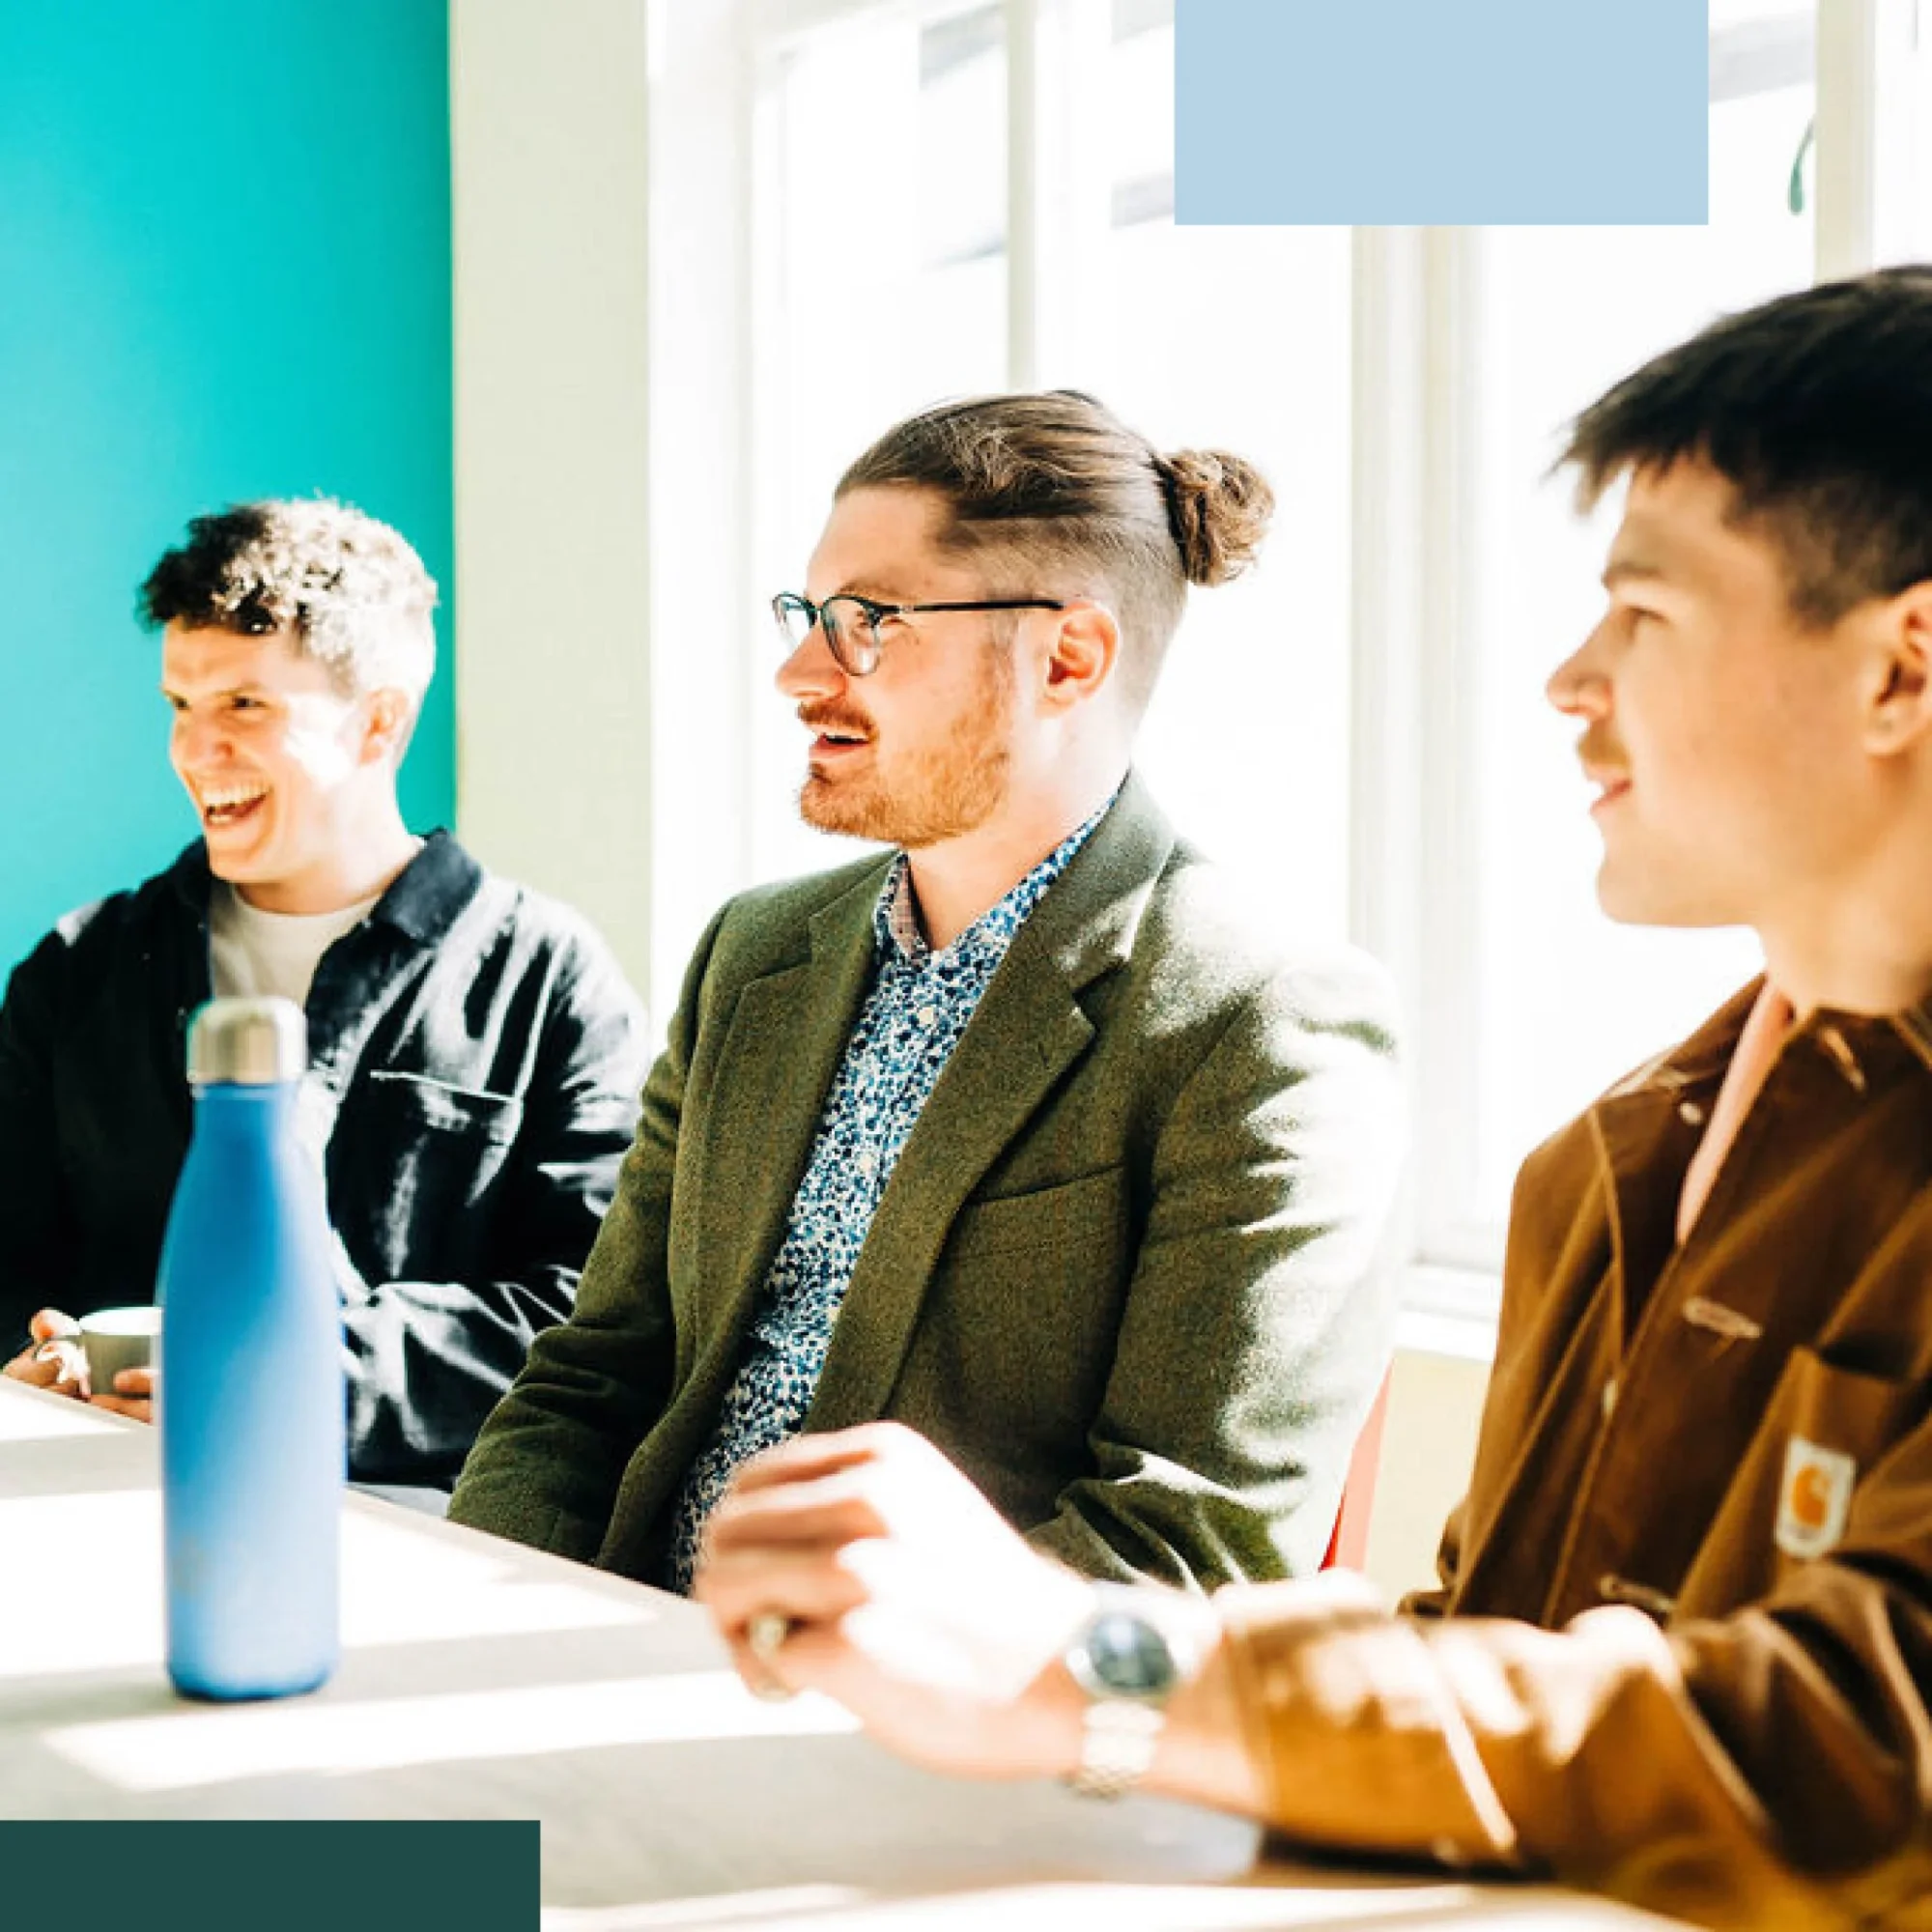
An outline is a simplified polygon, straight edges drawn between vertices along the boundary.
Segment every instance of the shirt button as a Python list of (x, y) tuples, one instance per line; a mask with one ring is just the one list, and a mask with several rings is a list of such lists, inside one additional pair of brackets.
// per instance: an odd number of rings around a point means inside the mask
[(1706, 1119), (1706, 1112), (1703, 1106), (1695, 1101), (1687, 1099), (1679, 1104), (1677, 1111), (1680, 1118), (1685, 1123), (1693, 1126), (1701, 1126)]
[(921, 1024), (930, 1026), (937, 1017), (936, 1009), (930, 1005), (918, 1008), (916, 1015)]
[(854, 1164), (861, 1173), (869, 1176), (875, 1171), (877, 1164), (877, 1154), (872, 1149), (862, 1149), (856, 1153)]

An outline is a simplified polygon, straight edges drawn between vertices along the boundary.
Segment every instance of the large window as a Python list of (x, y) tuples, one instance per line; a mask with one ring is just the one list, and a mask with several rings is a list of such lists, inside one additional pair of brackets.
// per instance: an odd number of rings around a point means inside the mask
[[(1418, 1122), (1408, 1245), (1419, 1297), (1477, 1319), (1492, 1299), (1509, 1180), (1523, 1152), (1626, 1067), (1681, 1034), (1755, 968), (1747, 935), (1618, 929), (1594, 905), (1595, 838), (1574, 755), (1576, 728), (1546, 706), (1543, 680), (1592, 622), (1613, 503), (1582, 522), (1550, 464), (1569, 415), (1621, 373), (1726, 308), (1932, 243), (1927, 71), (1910, 0), (1712, 0), (1711, 220), (1706, 228), (1377, 231), (1177, 228), (1173, 219), (1174, 0), (677, 0), (729, 16), (748, 53), (742, 93), (720, 100), (746, 128), (747, 312), (743, 489), (730, 500), (755, 593), (737, 606), (750, 741), (746, 866), (760, 876), (825, 863), (840, 849), (798, 829), (791, 804), (802, 750), (785, 706), (763, 696), (775, 662), (760, 598), (800, 582), (838, 470), (880, 427), (943, 395), (1059, 383), (1093, 389), (1162, 445), (1223, 444), (1262, 464), (1281, 504), (1264, 564), (1249, 581), (1195, 597), (1144, 735), (1140, 760), (1178, 822), (1246, 873), (1275, 918), (1352, 936), (1386, 958), (1404, 983)], [(660, 545), (675, 553), (678, 506), (668, 507)]]

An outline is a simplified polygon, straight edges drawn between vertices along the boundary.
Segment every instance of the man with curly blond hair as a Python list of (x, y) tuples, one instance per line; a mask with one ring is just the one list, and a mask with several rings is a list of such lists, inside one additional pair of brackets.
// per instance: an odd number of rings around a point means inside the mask
[(413, 835), (399, 807), (396, 778), (435, 668), (435, 583), (400, 534), (353, 508), (319, 499), (245, 503), (194, 521), (142, 586), (141, 616), (162, 634), (162, 691), (173, 717), (169, 756), (199, 818), (200, 835), (169, 868), (141, 885), (68, 915), (14, 972), (0, 1015), (0, 1321), (25, 1343), (5, 1372), (145, 1420), (152, 1406), (148, 1370), (123, 1371), (114, 1389), (93, 1389), (70, 1336), (76, 1315), (152, 1296), (162, 1232), (191, 1122), (183, 1050), (186, 1019), (211, 995), (280, 995), (305, 1007), (311, 1040), (302, 1126), (325, 1176), (344, 1324), (352, 1475), (374, 1485), (446, 1490), (482, 1418), (510, 1383), (536, 1331), (566, 1317), (634, 1121), (644, 1045), (639, 1006), (596, 934), (566, 909), (486, 873), (446, 832)]

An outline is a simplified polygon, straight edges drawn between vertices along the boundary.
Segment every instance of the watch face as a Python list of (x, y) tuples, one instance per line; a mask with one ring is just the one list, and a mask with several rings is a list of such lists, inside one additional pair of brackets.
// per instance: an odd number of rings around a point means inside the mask
[(1095, 1616), (1085, 1635), (1085, 1661), (1098, 1689), (1107, 1695), (1141, 1700), (1163, 1698), (1173, 1688), (1178, 1671), (1172, 1651), (1162, 1633), (1143, 1617), (1126, 1611), (1111, 1610)]

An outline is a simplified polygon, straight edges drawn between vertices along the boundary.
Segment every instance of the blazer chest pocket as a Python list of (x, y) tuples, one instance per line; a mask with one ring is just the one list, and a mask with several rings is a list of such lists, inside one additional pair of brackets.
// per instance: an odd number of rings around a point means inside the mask
[(895, 1412), (943, 1440), (998, 1444), (1001, 1456), (1042, 1466), (1073, 1465), (1099, 1402), (1114, 1354), (1131, 1264), (1129, 1194), (1126, 1171), (1117, 1167), (1038, 1190), (974, 1201), (956, 1214), (922, 1309)]
[(945, 1249), (944, 1263), (968, 1267), (979, 1262), (1047, 1254), (1087, 1255), (1096, 1260), (1121, 1244), (1126, 1226), (1125, 1169), (1119, 1165), (1070, 1180), (1023, 1193), (968, 1202), (955, 1215)]
[(943, 1338), (955, 1369), (1051, 1387), (1062, 1377), (1086, 1383), (1095, 1351), (1109, 1359), (1131, 1267), (1126, 1173), (1119, 1166), (1040, 1190), (972, 1203), (956, 1215), (921, 1319), (936, 1339)]

